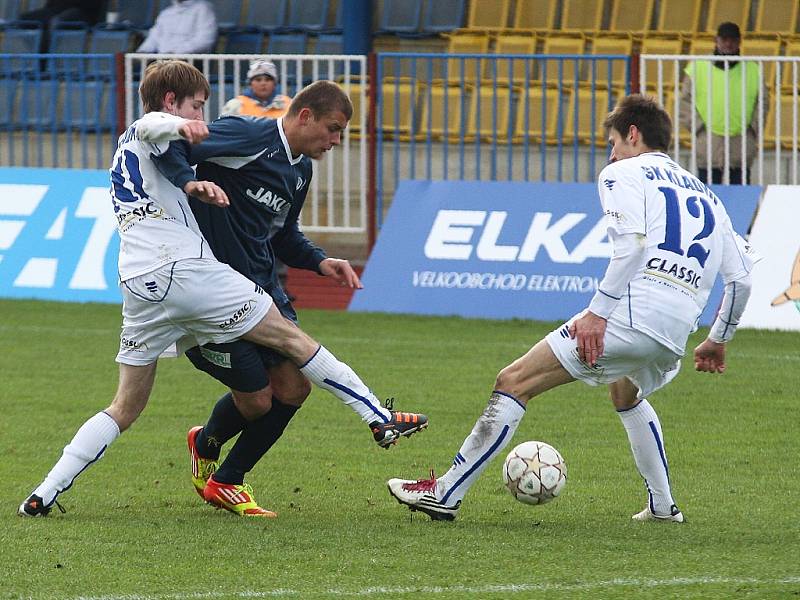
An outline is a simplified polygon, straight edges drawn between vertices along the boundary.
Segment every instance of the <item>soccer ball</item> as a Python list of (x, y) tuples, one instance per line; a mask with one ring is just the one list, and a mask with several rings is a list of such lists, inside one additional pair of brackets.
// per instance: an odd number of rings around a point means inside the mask
[(566, 482), (567, 476), (567, 467), (560, 453), (553, 447), (543, 442), (537, 441), (528, 441), (518, 445), (508, 454), (503, 465), (503, 479), (506, 486), (512, 495), (521, 502), (534, 505), (547, 503), (559, 495)]

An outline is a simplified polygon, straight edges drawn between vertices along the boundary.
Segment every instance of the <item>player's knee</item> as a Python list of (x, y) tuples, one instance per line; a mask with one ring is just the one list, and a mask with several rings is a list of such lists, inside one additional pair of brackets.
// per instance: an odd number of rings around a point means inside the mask
[(284, 386), (279, 390), (275, 389), (275, 395), (279, 398), (281, 402), (288, 405), (297, 407), (301, 406), (306, 399), (310, 395), (312, 388), (311, 384), (307, 379), (303, 378), (294, 382), (289, 386)]
[(510, 365), (501, 370), (496, 377), (494, 388), (497, 391), (516, 397), (519, 392), (519, 385), (518, 378), (513, 365)]
[(242, 393), (234, 391), (233, 394), (235, 405), (244, 418), (251, 421), (269, 412), (272, 406), (272, 389), (268, 386), (255, 392)]

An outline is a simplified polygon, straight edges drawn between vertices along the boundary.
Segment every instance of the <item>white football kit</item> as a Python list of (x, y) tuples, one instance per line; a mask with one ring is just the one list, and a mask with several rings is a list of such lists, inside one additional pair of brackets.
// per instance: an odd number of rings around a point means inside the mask
[(158, 171), (150, 156), (165, 153), (171, 140), (182, 139), (178, 131), (185, 119), (162, 112), (150, 112), (135, 122), (120, 136), (111, 167), (111, 197), (120, 235), (119, 272), (123, 302), (123, 323), (118, 362), (134, 365), (144, 365), (154, 362), (163, 351), (181, 338), (191, 338), (193, 343), (223, 343), (239, 338), (261, 320), (272, 303), (270, 296), (249, 280), (228, 266), (217, 261), (200, 231), (184, 192), (173, 185)]
[[(596, 365), (587, 365), (578, 359), (575, 341), (560, 328), (548, 335), (547, 340), (564, 367), (575, 377), (594, 385), (613, 382), (627, 375), (640, 387), (640, 396), (645, 396), (670, 381), (677, 373), (689, 334), (697, 328), (697, 321), (706, 304), (718, 272), (726, 284), (747, 277), (753, 266), (753, 255), (742, 238), (735, 233), (723, 204), (709, 188), (663, 153), (651, 152), (609, 164), (599, 175), (598, 189), (611, 241), (635, 239), (640, 247), (635, 250), (638, 263), (630, 264), (629, 275), (619, 292), (603, 288), (609, 273), (588, 308), (608, 321), (604, 353)], [(639, 352), (625, 352), (624, 345), (636, 346)], [(658, 344), (645, 344), (645, 336)]]

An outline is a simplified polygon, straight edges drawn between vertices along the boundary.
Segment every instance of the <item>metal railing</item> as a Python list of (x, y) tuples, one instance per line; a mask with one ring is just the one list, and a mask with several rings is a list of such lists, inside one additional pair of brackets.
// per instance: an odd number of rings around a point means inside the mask
[(444, 179), (538, 181), (592, 181), (607, 159), (607, 144), (602, 122), (619, 97), (629, 92), (631, 57), (620, 55), (423, 54), (378, 53), (375, 91), (376, 103), (376, 193), (377, 225), (381, 224), (385, 204), (401, 179)]
[[(773, 183), (798, 183), (798, 158), (800, 147), (800, 122), (798, 118), (798, 92), (800, 57), (752, 56), (640, 55), (639, 89), (655, 95), (673, 117), (673, 159), (685, 162), (690, 170), (704, 169), (711, 174), (714, 161), (722, 173), (722, 183), (730, 183), (730, 172), (742, 164), (742, 183), (768, 184)], [(687, 65), (694, 64), (696, 69), (704, 69), (709, 80), (717, 62), (727, 70), (739, 63), (756, 65), (759, 91), (752, 115), (741, 110), (741, 122), (732, 123), (730, 115), (731, 100), (735, 100), (745, 107), (747, 98), (746, 77), (740, 77), (741, 85), (735, 90), (729, 76), (724, 78), (721, 103), (724, 132), (715, 136), (703, 135), (704, 143), (698, 143), (698, 132), (705, 129), (698, 110), (703, 107), (709, 121), (713, 121), (715, 108), (719, 106), (715, 101), (713, 91), (698, 101), (697, 80), (686, 75)], [(730, 134), (735, 125), (741, 133)]]
[[(343, 137), (341, 148), (326, 154), (324, 160), (315, 163), (311, 187), (301, 215), (301, 227), (308, 232), (364, 233), (367, 229), (367, 145), (365, 140), (356, 137), (349, 129), (366, 132), (366, 110), (358, 110)], [(211, 85), (211, 96), (207, 102), (206, 120), (216, 119), (224, 103), (241, 93), (247, 86), (245, 75), (248, 61), (263, 55), (206, 54), (199, 55), (125, 54), (125, 94), (126, 122), (130, 123), (143, 114), (138, 95), (139, 77), (147, 63), (157, 59), (174, 58), (189, 60), (205, 74)], [(279, 69), (279, 88), (283, 94), (293, 96), (309, 83), (321, 79), (336, 80), (353, 100), (355, 107), (367, 107), (366, 85), (362, 85), (360, 75), (366, 72), (367, 60), (365, 56), (329, 55), (269, 55)]]

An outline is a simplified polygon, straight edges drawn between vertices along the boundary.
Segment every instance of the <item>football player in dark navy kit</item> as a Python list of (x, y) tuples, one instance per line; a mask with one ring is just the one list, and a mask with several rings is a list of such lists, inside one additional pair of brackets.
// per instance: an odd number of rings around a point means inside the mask
[[(352, 288), (361, 288), (360, 280), (348, 261), (329, 257), (301, 233), (297, 222), (312, 178), (312, 159), (318, 159), (341, 142), (341, 136), (352, 115), (352, 103), (338, 85), (321, 80), (299, 92), (285, 117), (275, 120), (227, 115), (209, 125), (209, 138), (199, 145), (172, 143), (168, 152), (156, 159), (159, 170), (179, 188), (198, 178), (215, 182), (226, 191), (230, 200), (229, 210), (207, 210), (203, 203), (190, 199), (191, 208), (216, 258), (250, 278), (270, 294), (284, 317), (296, 323), (297, 316), (276, 275), (276, 258), (292, 267), (313, 270)], [(240, 514), (242, 488), (252, 500), (252, 492), (243, 484), (244, 476), (277, 440), (312, 388), (297, 366), (278, 353), (242, 340), (236, 342), (195, 347), (186, 352), (192, 363), (232, 389), (216, 403), (207, 425), (189, 430), (188, 442), (192, 460), (192, 477), (196, 490), (209, 502)], [(358, 402), (350, 405), (371, 427), (376, 441), (386, 448), (396, 439), (385, 441), (385, 424), (375, 422), (375, 414)], [(242, 432), (223, 463), (218, 464), (221, 445)], [(402, 435), (409, 435), (428, 424), (422, 420), (401, 427)], [(418, 419), (418, 415), (395, 412), (395, 419)], [(197, 165), (196, 176), (190, 165)]]

